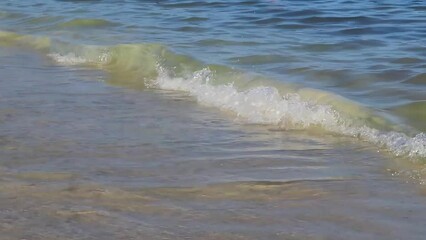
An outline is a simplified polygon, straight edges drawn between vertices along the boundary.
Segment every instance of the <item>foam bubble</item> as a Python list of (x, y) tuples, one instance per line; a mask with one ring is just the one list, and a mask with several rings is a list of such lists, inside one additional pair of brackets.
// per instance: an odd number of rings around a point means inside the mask
[(65, 55), (64, 55), (57, 53), (53, 53), (46, 55), (56, 62), (60, 64), (67, 65), (79, 65), (83, 64), (88, 63), (88, 60), (82, 57), (78, 56), (77, 57), (75, 53), (69, 53)]
[(209, 69), (204, 69), (193, 73), (186, 77), (178, 78), (174, 78), (169, 75), (165, 69), (159, 67), (159, 74), (157, 78), (147, 83), (148, 87), (152, 87), (169, 90), (185, 91), (195, 98), (199, 103), (210, 106), (216, 107), (222, 110), (231, 111), (248, 123), (267, 124), (277, 125), (286, 129), (304, 129), (317, 126), (331, 132), (347, 136), (355, 137), (387, 149), (397, 155), (406, 155), (414, 159), (426, 157), (426, 134), (420, 133), (413, 137), (410, 137), (403, 133), (391, 131), (381, 131), (363, 124), (356, 123), (351, 120), (346, 118), (330, 105), (320, 104), (313, 102), (306, 101), (301, 99), (299, 94), (295, 93), (289, 94), (282, 96), (276, 88), (268, 86), (255, 87), (245, 91), (238, 91), (232, 84), (220, 85), (213, 85), (209, 83), (214, 76)]

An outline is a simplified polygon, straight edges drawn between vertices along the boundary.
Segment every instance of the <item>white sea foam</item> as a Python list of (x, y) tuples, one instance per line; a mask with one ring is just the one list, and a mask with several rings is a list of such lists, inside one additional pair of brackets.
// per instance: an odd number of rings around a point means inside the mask
[(79, 56), (77, 56), (73, 53), (69, 53), (65, 55), (64, 55), (57, 53), (53, 53), (46, 55), (51, 58), (58, 63), (64, 65), (79, 65), (87, 63), (88, 61), (87, 59)]
[(318, 126), (328, 131), (342, 135), (355, 137), (387, 149), (397, 155), (406, 155), (415, 159), (426, 158), (426, 134), (420, 133), (413, 137), (410, 137), (403, 133), (390, 131), (391, 132), (380, 131), (364, 124), (355, 123), (344, 117), (331, 106), (302, 100), (297, 93), (289, 94), (282, 96), (276, 88), (267, 86), (257, 87), (244, 91), (239, 91), (231, 84), (215, 86), (209, 83), (213, 75), (209, 69), (205, 69), (196, 72), (185, 78), (173, 78), (163, 69), (159, 66), (159, 75), (157, 79), (148, 83), (147, 86), (168, 90), (185, 91), (195, 98), (202, 104), (216, 107), (222, 110), (231, 111), (235, 113), (238, 117), (249, 123), (268, 124), (277, 125), (286, 129), (304, 129), (310, 127)]
[(54, 52), (46, 55), (56, 62), (62, 65), (72, 66), (75, 65), (93, 64), (96, 65), (105, 65), (109, 63), (111, 57), (108, 51), (104, 49), (99, 47), (94, 46), (92, 47), (87, 47), (82, 49), (78, 49), (83, 53), (77, 54), (74, 52), (68, 52), (65, 54)]

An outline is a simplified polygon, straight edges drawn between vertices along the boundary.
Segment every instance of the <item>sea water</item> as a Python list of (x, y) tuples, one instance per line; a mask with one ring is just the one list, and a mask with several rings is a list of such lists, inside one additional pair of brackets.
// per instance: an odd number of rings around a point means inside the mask
[(419, 1), (184, 1), (5, 1), (0, 2), (0, 231), (4, 239), (422, 239), (425, 235), (426, 127), (426, 3)]

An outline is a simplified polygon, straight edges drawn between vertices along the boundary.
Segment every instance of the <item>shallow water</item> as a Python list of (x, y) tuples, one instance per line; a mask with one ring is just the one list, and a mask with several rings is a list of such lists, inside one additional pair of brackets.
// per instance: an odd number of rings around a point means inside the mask
[(317, 134), (303, 131), (279, 131), (272, 127), (244, 125), (231, 121), (229, 116), (214, 109), (197, 105), (194, 100), (182, 93), (165, 91), (133, 91), (105, 85), (105, 73), (89, 70), (54, 66), (48, 59), (20, 50), (2, 48), (0, 62), (2, 66), (1, 110), (1, 131), (0, 229), (3, 239), (197, 239), (380, 239), (399, 238), (422, 239), (425, 233), (424, 225), (426, 213), (424, 192), (413, 183), (404, 183), (392, 175), (393, 164), (375, 148), (346, 137), (337, 137), (321, 132)]
[(426, 147), (425, 128), (426, 85), (424, 81), (426, 61), (424, 49), (426, 7), (422, 1), (384, 3), (339, 1), (286, 2), (282, 1), (124, 1), (119, 5), (112, 1), (1, 1), (0, 7), (0, 232), (3, 239), (423, 239), (426, 233), (425, 165)]

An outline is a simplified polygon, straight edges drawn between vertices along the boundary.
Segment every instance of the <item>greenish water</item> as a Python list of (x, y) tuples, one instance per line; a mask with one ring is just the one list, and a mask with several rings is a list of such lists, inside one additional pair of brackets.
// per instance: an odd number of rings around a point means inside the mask
[(395, 1), (388, 3), (369, 1), (125, 1), (6, 1), (0, 3), (0, 230), (7, 239), (355, 239), (423, 239), (425, 218), (426, 96), (425, 68), (426, 6), (422, 1)]

